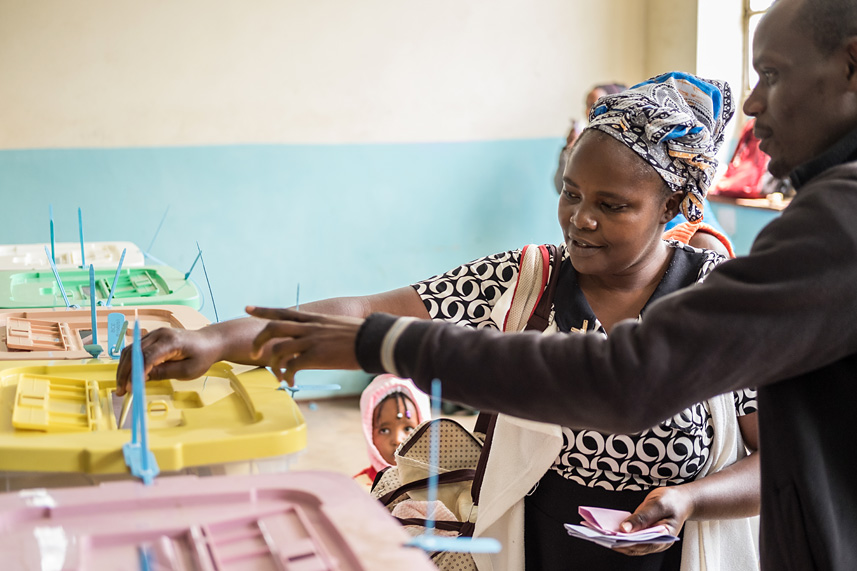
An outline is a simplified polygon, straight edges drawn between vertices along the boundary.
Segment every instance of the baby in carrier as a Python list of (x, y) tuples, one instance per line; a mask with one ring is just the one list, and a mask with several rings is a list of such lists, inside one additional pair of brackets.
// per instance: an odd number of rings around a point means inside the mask
[(417, 425), (430, 418), (430, 406), (428, 396), (416, 388), (409, 379), (402, 379), (389, 374), (377, 376), (361, 394), (360, 406), (363, 429), (366, 440), (370, 466), (355, 475), (354, 479), (367, 487), (371, 486), (378, 472), (383, 469), (396, 463), (394, 454), (399, 444), (408, 437)]

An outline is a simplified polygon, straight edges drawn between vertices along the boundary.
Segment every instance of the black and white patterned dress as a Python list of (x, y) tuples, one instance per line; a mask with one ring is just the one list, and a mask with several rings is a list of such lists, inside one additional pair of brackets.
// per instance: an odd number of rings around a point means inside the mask
[[(657, 486), (680, 484), (694, 479), (708, 458), (713, 436), (713, 429), (707, 402), (694, 405), (656, 426), (639, 433), (626, 435), (606, 434), (597, 431), (563, 428), (564, 446), (550, 470), (582, 486), (612, 491), (643, 491)], [(500, 328), (491, 318), (491, 311), (503, 293), (516, 283), (521, 251), (515, 250), (481, 258), (438, 276), (414, 284), (431, 317), (474, 328)], [(560, 248), (564, 256), (553, 309), (553, 316), (560, 332), (580, 332), (607, 335), (592, 312), (577, 282), (577, 276), (563, 247)], [(670, 266), (646, 306), (662, 296), (702, 280), (723, 258), (714, 252), (698, 250), (675, 241), (667, 241), (675, 250)], [(734, 393), (736, 414), (740, 416), (757, 411), (755, 390), (747, 389)]]

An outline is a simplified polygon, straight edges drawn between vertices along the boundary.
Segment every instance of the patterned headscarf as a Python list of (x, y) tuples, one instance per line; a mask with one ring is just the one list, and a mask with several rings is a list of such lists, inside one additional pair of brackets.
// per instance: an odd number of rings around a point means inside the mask
[(619, 94), (606, 95), (598, 100), (590, 112), (590, 128), (604, 132), (627, 145), (653, 167), (671, 189), (686, 193), (681, 205), (682, 212), (688, 221), (695, 223), (703, 219), (703, 198), (711, 185), (717, 166), (716, 154), (724, 139), (724, 126), (731, 118), (734, 112), (731, 90), (726, 82), (703, 79), (683, 72), (671, 72), (638, 84)]

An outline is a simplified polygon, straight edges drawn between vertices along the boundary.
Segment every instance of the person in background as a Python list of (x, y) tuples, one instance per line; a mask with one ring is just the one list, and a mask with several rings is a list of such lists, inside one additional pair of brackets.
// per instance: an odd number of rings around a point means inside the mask
[[(759, 233), (748, 255), (721, 264), (700, 284), (665, 297), (651, 307), (644, 319), (616, 323), (608, 338), (589, 335), (546, 336), (529, 333), (507, 335), (379, 314), (359, 319), (281, 310), (260, 342), (273, 333), (281, 338), (276, 349), (288, 357), (288, 382), (302, 369), (329, 368), (395, 372), (412, 378), (418, 387), (429, 387), (433, 378), (443, 379), (444, 398), (524, 418), (589, 429), (625, 432), (639, 430), (706, 397), (754, 386), (758, 387), (759, 435), (761, 454), (761, 561), (764, 571), (854, 570), (857, 566), (857, 488), (852, 480), (857, 457), (852, 435), (857, 399), (857, 157), (857, 3), (852, 0), (777, 0), (760, 20), (753, 41), (753, 65), (761, 77), (744, 104), (744, 112), (757, 120), (754, 131), (762, 150), (771, 157), (768, 169), (774, 177), (790, 176), (797, 193), (785, 210)], [(523, 390), (521, 374), (537, 370)], [(631, 522), (634, 530), (650, 523), (641, 519)]]
[(735, 258), (735, 253), (731, 241), (723, 232), (709, 224), (703, 222), (693, 223), (686, 221), (667, 229), (662, 238), (667, 240), (673, 239), (691, 246), (697, 248), (714, 251), (727, 258)]
[(370, 466), (355, 475), (353, 479), (370, 488), (380, 470), (396, 464), (395, 451), (420, 423), (431, 418), (429, 399), (426, 394), (416, 388), (410, 380), (400, 378), (384, 373), (374, 378), (361, 394), (360, 407), (363, 431), (366, 441)]

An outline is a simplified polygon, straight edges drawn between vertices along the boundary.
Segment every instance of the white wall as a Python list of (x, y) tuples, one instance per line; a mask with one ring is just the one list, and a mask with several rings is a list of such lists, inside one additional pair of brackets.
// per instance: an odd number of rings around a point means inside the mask
[(461, 141), (563, 136), (570, 117), (582, 115), (584, 92), (595, 82), (644, 79), (645, 3), (639, 0), (435, 0), (431, 3), (379, 0), (0, 0), (0, 149), (29, 148), (156, 146), (208, 144)]
[(645, 16), (646, 41), (645, 48), (644, 74), (648, 78), (674, 69), (696, 73), (697, 53), (697, 0), (648, 0)]

